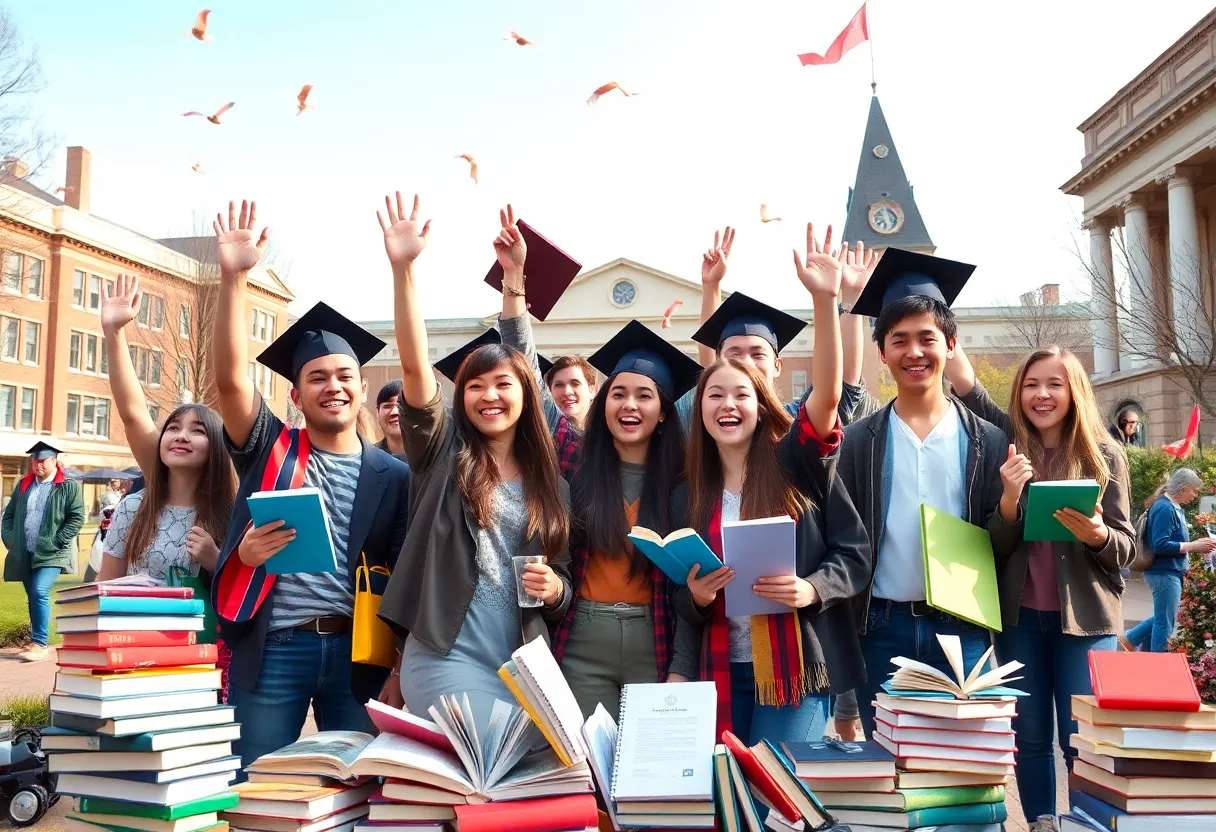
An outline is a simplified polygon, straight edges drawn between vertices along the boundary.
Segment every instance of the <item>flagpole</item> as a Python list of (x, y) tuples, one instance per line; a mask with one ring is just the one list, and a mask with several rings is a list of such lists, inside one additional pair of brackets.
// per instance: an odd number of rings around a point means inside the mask
[(872, 95), (876, 95), (876, 77), (872, 29), (870, 15), (870, 4), (873, 0), (867, 0), (866, 5), (866, 30), (869, 47), (871, 63), (871, 81)]

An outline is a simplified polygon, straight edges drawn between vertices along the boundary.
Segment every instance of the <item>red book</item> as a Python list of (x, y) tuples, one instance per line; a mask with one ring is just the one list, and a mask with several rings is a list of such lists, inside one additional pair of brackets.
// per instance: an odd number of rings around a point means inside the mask
[[(545, 238), (523, 220), (518, 220), (517, 226), (526, 244), (527, 250), (524, 268), (527, 294), (526, 299), (529, 312), (540, 321), (544, 321), (581, 269), (581, 264)], [(502, 266), (496, 261), (483, 280), (501, 293), (504, 275)]]
[(555, 832), (596, 827), (598, 823), (598, 810), (594, 795), (587, 794), (472, 805), (455, 805), (458, 829), (462, 832)]
[(1201, 701), (1185, 654), (1167, 653), (1104, 651), (1090, 651), (1088, 655), (1092, 688), (1099, 708), (1103, 709), (1196, 712), (1200, 710)]
[(197, 644), (177, 647), (154, 647), (108, 648), (93, 650), (59, 648), (58, 665), (66, 667), (80, 667), (110, 670), (132, 669), (162, 666), (167, 667), (217, 663), (218, 657), (217, 647), (213, 644)]
[(121, 584), (115, 585), (110, 582), (89, 584), (58, 591), (56, 595), (56, 601), (67, 602), (99, 597), (148, 597), (186, 599), (192, 599), (194, 590), (189, 587), (171, 587), (156, 585)]
[(723, 731), (722, 741), (737, 761), (746, 780), (756, 787), (768, 804), (786, 818), (797, 819), (802, 818), (802, 813), (799, 809), (756, 758), (751, 749), (746, 746), (730, 731)]
[(442, 751), (454, 752), (455, 748), (447, 736), (436, 723), (382, 703), (376, 700), (369, 700), (365, 707), (374, 726), (382, 733), (402, 735)]
[(190, 631), (111, 631), (107, 632), (92, 632), (68, 633), (63, 635), (62, 648), (68, 648), (93, 650), (116, 647), (181, 647), (197, 644), (197, 633)]

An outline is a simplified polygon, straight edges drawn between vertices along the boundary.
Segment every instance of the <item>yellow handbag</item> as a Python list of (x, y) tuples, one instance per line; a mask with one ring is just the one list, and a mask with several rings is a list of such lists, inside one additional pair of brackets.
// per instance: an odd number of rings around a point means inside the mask
[[(368, 567), (365, 554), (361, 553), (361, 563), (356, 570), (352, 639), (352, 662), (375, 665), (390, 668), (394, 667), (396, 662), (396, 639), (390, 627), (378, 618), (378, 611), (382, 600), (383, 588), (391, 574), (390, 570), (383, 566)], [(373, 576), (379, 586), (373, 589)]]

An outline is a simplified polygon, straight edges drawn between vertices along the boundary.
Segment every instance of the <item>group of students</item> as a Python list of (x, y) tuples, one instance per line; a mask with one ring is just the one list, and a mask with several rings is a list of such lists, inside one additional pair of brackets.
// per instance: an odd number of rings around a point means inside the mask
[[(1028, 693), (1016, 720), (1019, 790), (1028, 818), (1055, 813), (1054, 737), (1070, 757), (1070, 695), (1089, 692), (1086, 651), (1117, 649), (1123, 570), (1135, 556), (1126, 460), (1103, 424), (1088, 377), (1074, 354), (1057, 347), (1038, 348), (1021, 363), (1007, 409), (990, 399), (959, 346), (951, 304), (974, 267), (891, 248), (882, 257), (808, 233), (805, 253), (794, 252), (794, 274), (811, 296), (815, 324), (810, 388), (799, 402), (783, 403), (775, 390), (783, 349), (806, 323), (738, 293), (720, 297), (734, 232), (728, 228), (703, 257), (699, 363), (635, 320), (589, 358), (561, 357), (542, 374), (528, 319), (528, 285), (545, 282), (544, 257), (533, 258), (508, 206), (492, 245), (503, 276), (500, 325), (432, 366), (418, 288), (431, 226), (397, 192), (379, 216), (393, 279), (395, 332), (402, 376), (378, 393), (375, 412), (385, 440), (374, 446), (356, 427), (367, 394), (360, 368), (385, 345), (322, 302), (289, 328), (256, 359), (288, 380), (304, 426), (286, 426), (264, 403), (246, 373), (245, 284), (267, 243), (251, 203), (215, 218), (221, 274), (212, 359), (220, 411), (184, 404), (155, 428), (122, 336), (139, 308), (138, 281), (121, 277), (101, 307), (115, 403), (148, 486), (120, 506), (107, 541), (102, 579), (142, 571), (160, 578), (174, 562), (209, 576), (223, 640), (232, 651), (228, 695), (241, 724), (244, 763), (296, 739), (311, 704), (319, 729), (364, 729), (369, 697), (423, 713), (444, 693), (468, 693), (480, 720), (507, 693), (496, 673), (515, 648), (537, 636), (548, 640), (582, 708), (615, 710), (624, 684), (712, 680), (719, 691), (718, 723), (748, 742), (817, 739), (826, 730), (832, 696), (843, 728), (857, 710), (867, 737), (874, 729), (872, 698), (900, 655), (948, 669), (934, 635), (957, 635), (968, 667), (986, 652), (991, 633), (927, 605), (919, 515), (923, 503), (989, 530), (996, 559), (1004, 629), (995, 639), (1000, 661), (1021, 660)], [(663, 535), (690, 526), (721, 556), (723, 523), (787, 515), (796, 522), (796, 576), (762, 578), (751, 590), (789, 612), (741, 618), (725, 616), (724, 589), (736, 576), (730, 567), (672, 582), (628, 542), (635, 524)], [(308, 485), (322, 491), (338, 561), (335, 573), (270, 575), (264, 564), (294, 537), (280, 522), (254, 527), (245, 500), (253, 492)], [(1068, 509), (1056, 515), (1077, 540), (1050, 544), (1022, 540), (1026, 485), (1034, 480), (1093, 478), (1101, 485), (1100, 507), (1091, 518)], [(391, 570), (379, 611), (398, 636), (397, 665), (391, 669), (350, 661), (355, 570), (362, 564)], [(866, 317), (898, 393), (881, 409), (860, 383)], [(542, 555), (521, 580), (539, 606), (518, 604), (513, 557)], [(436, 372), (454, 382), (451, 403), (444, 403)]]

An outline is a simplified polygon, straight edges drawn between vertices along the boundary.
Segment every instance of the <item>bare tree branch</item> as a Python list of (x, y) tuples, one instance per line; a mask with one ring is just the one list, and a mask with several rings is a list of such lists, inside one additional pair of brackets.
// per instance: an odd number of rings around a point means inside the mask
[(1056, 345), (1075, 351), (1086, 347), (1090, 341), (1088, 309), (1082, 304), (1073, 303), (1059, 304), (1058, 299), (1044, 298), (1042, 290), (1036, 290), (1022, 296), (1020, 305), (1001, 305), (999, 314), (1006, 332), (1000, 346), (1019, 351), (1035, 350), (1041, 347)]

